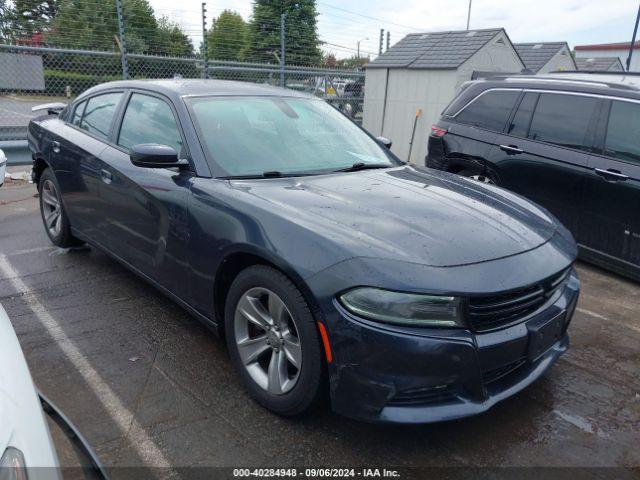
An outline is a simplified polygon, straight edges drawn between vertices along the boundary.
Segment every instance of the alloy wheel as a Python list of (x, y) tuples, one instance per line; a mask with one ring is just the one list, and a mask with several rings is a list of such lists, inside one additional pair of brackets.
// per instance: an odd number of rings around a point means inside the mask
[(52, 237), (58, 237), (60, 234), (62, 226), (62, 217), (61, 204), (57, 190), (53, 182), (47, 179), (43, 183), (41, 195), (42, 199), (42, 206), (43, 220), (46, 228)]
[(236, 307), (234, 321), (235, 339), (241, 362), (253, 380), (264, 390), (275, 395), (284, 395), (296, 385), (300, 374), (302, 362), (302, 347), (294, 319), (286, 305), (279, 296), (270, 290), (260, 287), (253, 287), (242, 295)]
[(481, 175), (471, 175), (469, 178), (473, 179), (481, 183), (493, 184), (495, 183), (489, 176)]

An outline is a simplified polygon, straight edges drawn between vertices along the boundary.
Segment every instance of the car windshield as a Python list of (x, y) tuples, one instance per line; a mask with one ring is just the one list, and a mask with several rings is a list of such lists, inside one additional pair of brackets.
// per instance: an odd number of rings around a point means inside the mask
[(265, 97), (197, 97), (188, 99), (201, 140), (214, 162), (230, 177), (296, 175), (327, 173), (338, 170), (393, 166), (397, 164), (385, 147), (381, 146), (343, 115), (319, 98)]

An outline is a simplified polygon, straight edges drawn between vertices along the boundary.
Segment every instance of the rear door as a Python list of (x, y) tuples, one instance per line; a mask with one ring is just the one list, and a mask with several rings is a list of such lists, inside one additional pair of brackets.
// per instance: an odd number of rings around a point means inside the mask
[(579, 225), (589, 160), (594, 147), (594, 135), (598, 112), (602, 101), (595, 97), (563, 93), (526, 91), (521, 100), (517, 110), (505, 132), (497, 136), (489, 158), (490, 162), (496, 169), (500, 185), (524, 196), (545, 207), (559, 219), (575, 236), (579, 236)]
[(612, 100), (607, 102), (603, 111), (599, 142), (600, 146), (599, 152), (591, 157), (589, 163), (590, 171), (584, 205), (585, 217), (581, 230), (581, 242), (588, 248), (636, 266), (640, 266), (640, 103), (628, 100)]
[[(452, 171), (463, 170), (482, 171), (498, 132), (502, 132), (521, 93), (520, 89), (497, 89), (485, 91), (452, 117), (453, 122), (447, 126), (446, 142), (443, 146), (442, 153), (447, 155), (447, 170)], [(432, 145), (438, 150), (430, 138), (429, 155), (432, 158)], [(438, 156), (435, 151), (433, 155)], [(445, 115), (444, 120), (448, 120)]]
[(52, 147), (50, 160), (60, 186), (65, 209), (73, 227), (96, 242), (102, 243), (99, 233), (100, 225), (104, 219), (99, 197), (99, 188), (101, 172), (103, 165), (100, 156), (107, 146), (106, 142), (110, 134), (116, 110), (123, 95), (121, 91), (96, 95), (76, 105), (65, 122), (57, 122), (54, 142)]
[(188, 236), (187, 202), (192, 173), (171, 168), (145, 168), (134, 166), (130, 160), (130, 149), (137, 144), (152, 143), (171, 146), (184, 158), (189, 158), (175, 112), (169, 100), (162, 96), (147, 92), (133, 91), (127, 101), (122, 118), (113, 135), (113, 142), (102, 155), (108, 173), (101, 186), (101, 197), (105, 205), (106, 217), (103, 232), (112, 252), (149, 277), (184, 299), (188, 293), (186, 247)]

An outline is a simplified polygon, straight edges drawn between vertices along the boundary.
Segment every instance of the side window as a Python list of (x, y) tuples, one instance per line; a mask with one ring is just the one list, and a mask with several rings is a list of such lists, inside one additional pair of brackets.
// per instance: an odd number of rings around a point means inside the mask
[(515, 103), (520, 93), (519, 89), (511, 91), (489, 91), (483, 94), (474, 101), (455, 117), (458, 122), (479, 127), (498, 132), (502, 132)]
[(533, 113), (538, 97), (538, 93), (527, 92), (520, 103), (518, 109), (511, 122), (507, 131), (508, 134), (526, 138), (528, 133)]
[(590, 151), (591, 147), (588, 137), (589, 126), (598, 104), (598, 99), (584, 96), (560, 94), (548, 94), (542, 93), (539, 98), (531, 124), (529, 138), (575, 149)]
[(612, 157), (633, 162), (640, 163), (640, 104), (622, 101), (613, 101), (611, 107), (605, 141), (605, 154)]
[(85, 107), (87, 102), (83, 101), (76, 106), (71, 117), (70, 122), (71, 124), (76, 126), (80, 126), (80, 124)]
[(172, 146), (180, 155), (182, 148), (182, 139), (172, 110), (166, 102), (156, 97), (142, 94), (133, 93), (129, 102), (124, 115), (118, 138), (118, 144), (126, 148), (130, 148), (137, 144), (152, 143)]
[(106, 139), (108, 138), (111, 125), (116, 110), (122, 94), (121, 92), (98, 95), (88, 99), (86, 105), (80, 124), (80, 128), (101, 138)]

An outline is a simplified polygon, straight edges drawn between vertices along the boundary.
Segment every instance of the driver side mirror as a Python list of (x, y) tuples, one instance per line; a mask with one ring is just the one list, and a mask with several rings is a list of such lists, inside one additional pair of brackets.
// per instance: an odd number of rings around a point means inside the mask
[(392, 145), (392, 141), (391, 140), (387, 138), (382, 136), (379, 136), (375, 138), (378, 142), (388, 149), (390, 149)]
[(145, 168), (169, 168), (174, 167), (183, 168), (188, 167), (188, 160), (179, 160), (177, 151), (170, 146), (157, 144), (139, 144), (132, 147), (130, 155), (130, 159), (133, 165)]

